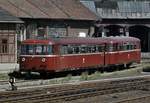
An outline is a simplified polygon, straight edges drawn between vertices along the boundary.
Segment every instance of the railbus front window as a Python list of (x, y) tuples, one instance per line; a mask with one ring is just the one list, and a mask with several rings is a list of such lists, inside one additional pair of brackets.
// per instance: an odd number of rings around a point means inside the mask
[(110, 44), (109, 47), (109, 52), (113, 52), (113, 44)]
[(24, 55), (43, 55), (52, 54), (52, 46), (50, 45), (22, 45), (21, 48), (21, 54)]
[(28, 45), (27, 44), (26, 49), (27, 52), (25, 53), (30, 54), (34, 54), (34, 49), (33, 45)]
[(34, 53), (34, 49), (33, 45), (22, 45), (21, 48), (21, 54), (24, 55), (33, 55)]
[(35, 48), (35, 54), (40, 55), (38, 54), (42, 54), (42, 46), (40, 45), (36, 45)]
[(35, 45), (35, 54), (38, 55), (43, 55), (52, 54), (52, 46), (50, 45), (46, 46), (48, 45)]
[(60, 48), (60, 53), (63, 54), (68, 54), (68, 46), (66, 45), (61, 45)]

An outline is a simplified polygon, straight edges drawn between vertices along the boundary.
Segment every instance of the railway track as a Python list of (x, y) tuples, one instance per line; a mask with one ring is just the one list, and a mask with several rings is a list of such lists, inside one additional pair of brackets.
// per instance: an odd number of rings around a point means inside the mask
[[(11, 96), (19, 96), (20, 94), (23, 95), (27, 95), (34, 94), (35, 91), (35, 94), (42, 93), (47, 93), (47, 91), (51, 93), (59, 92), (63, 91), (67, 91), (67, 90), (71, 91), (77, 89), (81, 90), (85, 88), (87, 88), (87, 89), (92, 87), (92, 88), (94, 87), (95, 88), (97, 87), (102, 90), (107, 89), (114, 88), (118, 88), (120, 86), (126, 85), (130, 84), (128, 85), (133, 85), (143, 83), (148, 81), (150, 80), (145, 80), (142, 78), (140, 79), (131, 79), (125, 80), (109, 81), (105, 81), (107, 82), (99, 81), (101, 82), (96, 81), (91, 83), (87, 82), (75, 85), (73, 84), (69, 84), (62, 86), (58, 85), (58, 86), (47, 87), (43, 88), (31, 89), (33, 90), (29, 89), (25, 91), (22, 91), (20, 90), (18, 95), (18, 91), (8, 92), (4, 92), (0, 93), (1, 97), (2, 97), (2, 96), (7, 98), (10, 96), (7, 96), (11, 93), (10, 97)], [(136, 83), (134, 82), (135, 80), (136, 82)], [(106, 86), (107, 84), (107, 88)], [(119, 85), (116, 85), (117, 84)]]
[(115, 102), (113, 103), (148, 103), (150, 100), (150, 95), (145, 95), (147, 96), (142, 96), (134, 98), (130, 98), (122, 100)]
[(128, 79), (130, 78), (123, 80), (108, 81), (110, 80), (105, 81), (101, 82), (103, 81), (97, 82), (99, 81), (92, 82), (88, 82), (82, 83), (75, 85), (71, 84), (62, 86), (58, 86), (54, 87), (46, 88), (31, 90), (24, 91), (6, 92), (0, 93), (0, 103), (15, 103), (21, 103), (19, 102), (25, 103), (29, 102), (29, 101), (33, 103), (43, 102), (47, 102), (49, 101), (53, 102), (64, 101), (69, 101), (87, 97), (90, 97), (100, 95), (110, 94), (118, 92), (122, 92), (126, 91), (144, 89), (148, 87), (150, 87), (150, 78), (136, 78)]
[[(36, 82), (32, 80), (16, 80), (15, 85), (19, 87), (19, 88), (22, 87), (27, 87), (27, 84), (29, 84), (29, 86), (32, 86), (32, 82)], [(9, 80), (0, 80), (0, 91), (9, 91), (10, 89), (10, 85)], [(33, 83), (33, 85), (34, 85), (34, 84)]]
[(0, 80), (0, 85), (8, 84), (8, 80)]

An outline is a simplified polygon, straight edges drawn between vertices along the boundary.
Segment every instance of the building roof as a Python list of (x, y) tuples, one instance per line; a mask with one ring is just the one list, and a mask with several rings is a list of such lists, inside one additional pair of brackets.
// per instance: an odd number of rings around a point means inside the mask
[(23, 21), (22, 21), (18, 18), (12, 15), (6, 11), (1, 8), (0, 9), (0, 23), (23, 23)]
[(15, 16), (21, 18), (26, 18), (43, 19), (65, 19), (82, 20), (97, 20), (98, 18), (98, 17), (81, 3), (80, 2), (79, 0), (0, 0), (0, 7), (1, 7), (9, 12)]
[[(92, 1), (95, 3), (95, 6), (97, 13), (101, 18), (106, 19), (149, 19), (150, 17), (150, 1), (148, 0), (143, 1), (141, 0), (135, 0), (137, 1), (133, 0), (90, 0), (90, 1), (88, 0), (81, 0), (84, 1), (88, 2), (92, 4), (91, 1)], [(85, 5), (89, 8), (91, 8), (88, 3), (88, 5), (87, 4)]]

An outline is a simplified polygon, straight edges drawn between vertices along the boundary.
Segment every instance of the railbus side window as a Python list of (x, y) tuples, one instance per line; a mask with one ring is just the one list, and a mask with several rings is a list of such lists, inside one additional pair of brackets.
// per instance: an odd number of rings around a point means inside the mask
[(62, 45), (60, 48), (61, 55), (62, 54), (68, 54), (68, 49), (67, 45)]
[(85, 45), (81, 45), (80, 48), (80, 53), (87, 53), (87, 46)]
[(106, 50), (104, 51), (109, 52), (109, 44), (106, 44), (105, 50), (106, 48)]
[(96, 52), (96, 46), (92, 46), (92, 53)]
[(92, 53), (92, 45), (88, 45), (87, 47), (87, 51), (88, 53)]
[(69, 44), (67, 49), (68, 51), (67, 50), (68, 54), (73, 54), (73, 47), (70, 45)]
[(121, 44), (118, 45), (118, 50), (121, 51), (124, 49), (124, 46)]
[(75, 45), (74, 47), (73, 45), (73, 54), (79, 54), (80, 53), (79, 50), (79, 46)]
[(134, 48), (133, 47), (133, 43), (129, 43), (129, 50), (133, 50)]
[(113, 50), (113, 44), (110, 44), (109, 47), (109, 52), (112, 52)]
[(137, 49), (135, 47), (135, 43), (132, 43), (131, 48), (132, 50)]
[(104, 50), (104, 45), (97, 45), (97, 52), (103, 52)]
[(127, 44), (125, 42), (123, 45), (123, 50), (129, 50), (127, 48)]
[(130, 44), (125, 45), (127, 46), (127, 50), (130, 50)]
[(113, 44), (113, 51), (118, 51), (118, 47), (117, 49), (118, 45), (117, 44)]
[(86, 53), (93, 53), (100, 52), (104, 51), (105, 47), (104, 45), (62, 45), (60, 49), (61, 50), (61, 54), (73, 54)]

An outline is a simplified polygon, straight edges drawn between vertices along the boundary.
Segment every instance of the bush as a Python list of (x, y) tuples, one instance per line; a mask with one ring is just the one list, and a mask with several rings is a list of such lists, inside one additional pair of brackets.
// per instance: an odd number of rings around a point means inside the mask
[(85, 81), (83, 80), (88, 80), (88, 72), (83, 72), (81, 75), (81, 76), (80, 80)]
[(65, 83), (69, 82), (72, 78), (72, 76), (73, 75), (69, 74), (61, 80), (61, 83)]
[(102, 74), (98, 71), (95, 72), (95, 73), (90, 76), (90, 80), (99, 79), (101, 75)]

